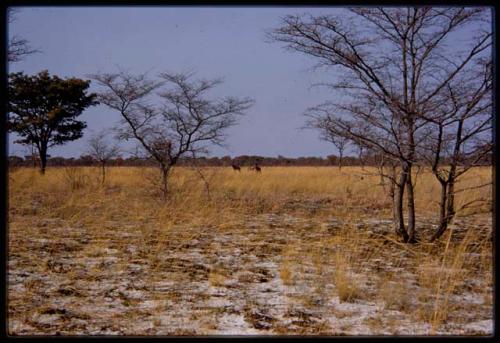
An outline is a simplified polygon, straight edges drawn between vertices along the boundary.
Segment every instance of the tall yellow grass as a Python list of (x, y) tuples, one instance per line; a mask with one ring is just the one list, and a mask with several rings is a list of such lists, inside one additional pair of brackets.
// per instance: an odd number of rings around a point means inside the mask
[[(11, 208), (23, 207), (31, 203), (43, 215), (72, 216), (86, 213), (87, 209), (93, 208), (110, 215), (117, 214), (134, 217), (151, 215), (158, 218), (166, 217), (184, 220), (208, 219), (212, 213), (220, 218), (235, 212), (280, 209), (284, 202), (296, 199), (329, 199), (337, 215), (348, 215), (354, 212), (364, 213), (368, 210), (380, 210), (385, 214), (390, 214), (390, 202), (374, 168), (344, 167), (340, 173), (337, 168), (325, 167), (268, 167), (260, 174), (244, 170), (240, 174), (228, 168), (203, 168), (202, 172), (209, 176), (211, 195), (207, 196), (203, 183), (196, 172), (189, 168), (176, 168), (171, 179), (171, 198), (166, 202), (161, 201), (158, 190), (151, 181), (159, 177), (155, 168), (116, 167), (109, 168), (106, 185), (100, 186), (100, 168), (82, 167), (77, 168), (49, 168), (46, 175), (40, 175), (35, 169), (21, 168), (9, 173), (9, 201)], [(439, 184), (431, 173), (425, 172), (417, 176), (416, 195), (416, 214), (430, 215), (436, 214), (439, 191)], [(491, 168), (475, 168), (467, 173), (459, 183), (457, 189), (483, 184), (492, 179)], [(467, 202), (486, 196), (491, 198), (491, 186), (458, 193), (456, 201), (458, 207)]]
[[(334, 294), (343, 302), (351, 302), (372, 297), (385, 302), (387, 308), (406, 312), (427, 323), (435, 330), (448, 319), (455, 309), (450, 300), (453, 295), (463, 289), (468, 278), (480, 276), (491, 279), (491, 240), (478, 234), (479, 230), (469, 230), (458, 240), (453, 239), (450, 231), (436, 244), (403, 245), (393, 236), (372, 234), (367, 230), (360, 230), (350, 224), (361, 218), (391, 218), (390, 202), (374, 168), (344, 167), (340, 173), (336, 167), (265, 167), (260, 174), (245, 170), (239, 173), (229, 168), (202, 168), (210, 184), (210, 196), (196, 171), (189, 168), (177, 168), (171, 177), (171, 197), (164, 202), (151, 180), (159, 177), (155, 168), (112, 167), (108, 171), (105, 185), (101, 185), (99, 168), (49, 168), (44, 176), (29, 168), (20, 168), (9, 173), (9, 220), (30, 231), (30, 219), (62, 219), (67, 225), (79, 225), (92, 234), (93, 243), (83, 252), (88, 255), (105, 247), (107, 238), (99, 236), (112, 232), (113, 225), (120, 225), (116, 230), (127, 232), (127, 225), (141, 232), (140, 241), (123, 240), (128, 244), (134, 244), (153, 270), (161, 270), (163, 261), (158, 259), (158, 252), (177, 248), (169, 244), (169, 231), (176, 235), (182, 234), (182, 230), (170, 230), (179, 226), (198, 227), (202, 230), (224, 230), (239, 225), (246, 226), (246, 218), (261, 213), (299, 214), (304, 219), (340, 218), (345, 224), (333, 234), (326, 234), (328, 229), (318, 226), (315, 230), (326, 233), (284, 246), (278, 274), (284, 285), (292, 287), (301, 285), (303, 262), (309, 259), (317, 274), (317, 294), (312, 294), (314, 300), (328, 300), (332, 295), (326, 285), (335, 284)], [(423, 172), (417, 176), (416, 195), (417, 218), (436, 218), (439, 186), (431, 172)], [(476, 168), (467, 173), (458, 185), (457, 189), (483, 184), (492, 179), (491, 168)], [(463, 191), (457, 195), (457, 205), (491, 195), (491, 187)], [(211, 286), (225, 285), (225, 276), (220, 270), (211, 270), (208, 277)], [(407, 271), (415, 276), (420, 290), (416, 293), (396, 269)], [(378, 291), (371, 295), (365, 286), (365, 280), (371, 280), (378, 285)], [(469, 253), (477, 253), (481, 262), (473, 265)], [(484, 290), (486, 299), (491, 299), (491, 287)], [(485, 205), (481, 210), (487, 213), (492, 210)], [(465, 210), (457, 215), (468, 215)], [(96, 277), (102, 272), (96, 269)]]

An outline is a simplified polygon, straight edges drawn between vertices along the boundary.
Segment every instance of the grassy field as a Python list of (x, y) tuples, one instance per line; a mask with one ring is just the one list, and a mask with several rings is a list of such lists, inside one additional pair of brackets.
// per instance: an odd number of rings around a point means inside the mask
[[(158, 179), (157, 170), (147, 168), (109, 167), (105, 185), (101, 185), (99, 168), (50, 168), (43, 177), (34, 169), (23, 168), (9, 172), (9, 252), (8, 325), (10, 334), (23, 335), (55, 334), (70, 335), (106, 334), (119, 335), (308, 334), (317, 335), (428, 335), (433, 334), (478, 335), (491, 334), (493, 330), (491, 212), (486, 206), (460, 211), (450, 230), (435, 244), (425, 243), (436, 223), (439, 186), (431, 174), (424, 172), (417, 176), (416, 193), (417, 224), (422, 243), (411, 245), (401, 244), (392, 231), (390, 201), (374, 169), (353, 167), (274, 167), (263, 168), (260, 174), (246, 170), (237, 173), (229, 168), (203, 168), (204, 182), (195, 169), (177, 168), (172, 176), (170, 199), (162, 201), (155, 183)], [(457, 188), (478, 185), (491, 180), (491, 168), (477, 168), (466, 174)], [(457, 206), (492, 193), (490, 188), (480, 188), (457, 194)]]

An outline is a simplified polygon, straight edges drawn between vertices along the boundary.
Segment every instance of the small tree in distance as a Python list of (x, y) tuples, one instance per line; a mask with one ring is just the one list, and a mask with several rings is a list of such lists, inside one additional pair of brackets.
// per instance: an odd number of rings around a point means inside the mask
[(96, 94), (86, 94), (91, 82), (75, 78), (62, 79), (57, 76), (52, 76), (45, 70), (36, 75), (31, 76), (20, 73), (13, 73), (9, 75), (8, 94), (8, 131), (17, 133), (21, 138), (16, 143), (36, 146), (40, 159), (40, 171), (44, 175), (47, 161), (47, 152), (50, 147), (78, 139), (82, 137), (86, 123), (77, 119), (85, 109), (98, 103), (95, 99)]
[(88, 148), (87, 152), (92, 158), (100, 163), (102, 174), (101, 183), (104, 184), (106, 175), (106, 166), (109, 161), (113, 159), (118, 157), (120, 150), (117, 145), (112, 145), (106, 141), (106, 137), (109, 132), (104, 129), (99, 132), (92, 135), (89, 139), (88, 144)]
[(320, 138), (333, 144), (338, 152), (337, 165), (340, 171), (341, 171), (345, 149), (350, 145), (350, 139), (342, 135), (336, 134), (335, 131), (330, 129), (329, 126), (330, 125), (329, 118), (320, 118), (311, 116), (307, 124), (307, 127), (319, 130), (320, 132)]
[(253, 100), (246, 98), (240, 99), (233, 97), (227, 97), (211, 100), (207, 99), (207, 93), (223, 82), (219, 79), (211, 80), (204, 79), (192, 81), (192, 74), (182, 73), (178, 74), (162, 73), (159, 81), (149, 79), (146, 74), (134, 75), (124, 71), (116, 73), (106, 73), (91, 75), (104, 89), (99, 95), (99, 100), (109, 107), (118, 111), (121, 115), (123, 124), (120, 128), (120, 137), (125, 140), (132, 139), (138, 141), (149, 157), (156, 161), (161, 173), (161, 191), (165, 200), (169, 191), (168, 180), (172, 170), (182, 156), (190, 156), (195, 157), (206, 152), (209, 144), (221, 145), (225, 138), (224, 134), (226, 129), (236, 124), (237, 116), (241, 115), (253, 104)]

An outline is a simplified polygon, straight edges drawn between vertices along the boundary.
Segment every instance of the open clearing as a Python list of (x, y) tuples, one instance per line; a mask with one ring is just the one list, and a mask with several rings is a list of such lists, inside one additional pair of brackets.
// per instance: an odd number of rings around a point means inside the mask
[[(360, 168), (346, 167), (340, 172), (335, 168), (289, 167), (264, 168), (260, 175), (248, 171), (234, 172), (226, 168), (211, 168), (204, 171), (210, 184), (210, 198), (195, 171), (180, 167), (174, 176), (172, 197), (166, 204), (160, 201), (150, 180), (155, 170), (117, 167), (110, 169), (106, 186), (100, 186), (98, 168), (49, 169), (47, 176), (40, 176), (32, 169), (18, 169), (9, 174), (9, 212), (8, 325), (10, 334), (17, 335), (401, 335), (491, 335), (493, 331), (491, 212), (460, 213), (448, 233), (436, 244), (425, 243), (425, 239), (432, 234), (437, 186), (431, 175), (423, 173), (417, 180), (417, 222), (422, 243), (412, 245), (401, 244), (393, 233), (389, 201), (376, 175)], [(480, 184), (491, 178), (491, 168), (472, 170), (463, 182)], [(490, 190), (465, 191), (458, 203)]]

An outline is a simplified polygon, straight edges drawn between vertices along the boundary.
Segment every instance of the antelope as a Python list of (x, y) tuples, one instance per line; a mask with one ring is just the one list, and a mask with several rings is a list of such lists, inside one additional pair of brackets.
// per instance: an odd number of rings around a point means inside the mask
[(260, 165), (259, 167), (257, 163), (255, 163), (255, 165), (253, 169), (256, 169), (254, 170), (258, 173), (262, 172), (261, 171)]
[(241, 172), (241, 170), (240, 166), (233, 164), (232, 163), (232, 167), (234, 171), (236, 171)]

